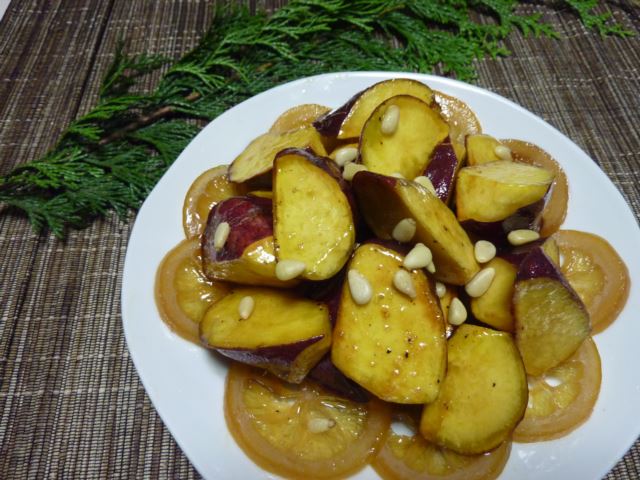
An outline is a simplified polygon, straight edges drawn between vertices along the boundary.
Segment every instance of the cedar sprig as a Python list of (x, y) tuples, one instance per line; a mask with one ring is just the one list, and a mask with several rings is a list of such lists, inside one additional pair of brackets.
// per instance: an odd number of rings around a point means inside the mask
[[(518, 11), (518, 2), (510, 0), (294, 0), (271, 15), (261, 12), (253, 16), (243, 7), (222, 7), (217, 9), (210, 28), (192, 51), (170, 65), (166, 58), (151, 54), (127, 55), (123, 43), (118, 44), (113, 63), (106, 73), (94, 109), (71, 123), (56, 145), (43, 158), (20, 165), (0, 180), (0, 202), (26, 213), (35, 230), (50, 229), (57, 237), (63, 237), (67, 229), (84, 227), (93, 219), (112, 210), (122, 216), (139, 206), (161, 176), (199, 130), (198, 123), (212, 119), (237, 103), (283, 82), (324, 72), (355, 70), (435, 71), (470, 81), (475, 75), (473, 60), (509, 54), (502, 42), (515, 28), (524, 34), (557, 38), (557, 33), (536, 14), (526, 16)], [(558, 4), (573, 8), (587, 28), (594, 28), (603, 35), (628, 35), (628, 31), (611, 21), (609, 13), (593, 13), (598, 3), (594, 0), (566, 0)], [(140, 91), (140, 78), (159, 69), (166, 69), (155, 89), (148, 93)]]

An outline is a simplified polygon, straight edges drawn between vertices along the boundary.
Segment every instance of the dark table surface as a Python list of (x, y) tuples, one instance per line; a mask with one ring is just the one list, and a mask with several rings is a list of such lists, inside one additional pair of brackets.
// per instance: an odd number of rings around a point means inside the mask
[[(24, 218), (9, 213), (0, 215), (0, 460), (0, 478), (192, 478), (198, 475), (160, 420), (143, 389), (127, 350), (121, 325), (120, 296), (123, 264), (132, 223), (111, 216), (81, 231), (73, 231), (64, 243), (49, 235), (35, 235)], [(88, 110), (95, 103), (100, 81), (113, 56), (117, 39), (126, 37), (131, 53), (154, 52), (176, 58), (193, 46), (209, 24), (212, 1), (198, 0), (12, 0), (0, 25), (0, 174), (8, 172), (12, 166), (42, 156), (72, 119)], [(564, 38), (560, 41), (512, 35), (506, 43), (513, 56), (479, 61), (476, 84), (513, 100), (558, 128), (588, 153), (618, 187), (638, 218), (640, 207), (640, 36), (607, 39), (586, 30), (571, 12), (535, 4), (523, 8), (541, 13)], [(638, 441), (606, 478), (640, 479), (640, 445)], [(640, 10), (632, 1), (616, 3), (615, 19), (636, 31), (640, 31)], [(259, 4), (277, 8), (278, 2), (269, 1)]]

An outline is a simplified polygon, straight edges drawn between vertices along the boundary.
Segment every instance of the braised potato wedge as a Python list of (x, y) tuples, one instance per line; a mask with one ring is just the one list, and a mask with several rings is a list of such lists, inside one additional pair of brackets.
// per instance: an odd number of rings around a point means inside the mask
[(515, 320), (516, 340), (528, 374), (537, 376), (558, 365), (571, 356), (589, 335), (591, 330), (590, 319), (586, 309), (579, 297), (564, 278), (559, 269), (548, 257), (540, 247), (534, 249), (523, 261), (518, 271), (513, 300), (513, 311)]
[(482, 295), (478, 297), (470, 299), (470, 304), (471, 310), (476, 319), (490, 326), (502, 331), (512, 332), (514, 329), (514, 319), (511, 311), (517, 268), (510, 262), (502, 258), (496, 257), (486, 264), (486, 268), (493, 268), (495, 271), (495, 275), (487, 291)]
[[(233, 197), (217, 204), (210, 213), (201, 243), (204, 275), (213, 280), (221, 280), (248, 285), (257, 285), (283, 287), (293, 286), (296, 280), (282, 281), (277, 278), (275, 272), (276, 261), (273, 237), (272, 203), (270, 199), (246, 196), (244, 197)], [(228, 233), (223, 245), (216, 245), (216, 233), (223, 223), (228, 224)]]
[(467, 164), (471, 166), (486, 163), (503, 160), (505, 160), (496, 153), (496, 147), (497, 147), (503, 144), (495, 138), (486, 134), (467, 135), (465, 143), (467, 156)]
[(331, 110), (329, 107), (316, 104), (302, 104), (291, 108), (282, 113), (273, 124), (269, 130), (269, 133), (277, 134), (281, 134), (302, 128), (311, 126), (314, 121)]
[[(434, 91), (434, 100), (439, 111), (442, 116), (450, 126), (450, 137), (453, 144), (461, 146), (464, 150), (465, 137), (469, 135), (482, 133), (482, 127), (480, 122), (475, 114), (465, 102), (455, 97), (451, 96), (439, 91)], [(458, 155), (461, 160), (465, 155)]]
[(392, 232), (401, 220), (409, 218), (416, 222), (416, 231), (411, 243), (423, 242), (431, 250), (436, 268), (435, 279), (456, 285), (465, 285), (480, 269), (475, 259), (472, 245), (467, 234), (462, 228), (449, 208), (438, 198), (416, 183), (393, 177), (389, 177), (371, 172), (361, 171), (354, 176), (352, 183), (363, 217), (376, 236), (384, 240), (392, 239)]
[[(331, 327), (327, 308), (319, 303), (299, 298), (287, 291), (253, 287), (236, 287), (232, 292), (209, 308), (200, 325), (200, 336), (205, 345), (234, 360), (263, 368), (291, 383), (299, 383), (329, 349), (331, 344)], [(250, 303), (253, 307), (248, 309), (242, 304)]]
[(410, 95), (430, 105), (433, 99), (433, 91), (423, 83), (408, 79), (393, 79), (377, 83), (355, 95), (342, 106), (317, 120), (314, 125), (322, 135), (336, 137), (340, 139), (355, 138), (359, 137), (365, 123), (369, 118), (374, 110), (384, 101), (394, 96), (401, 95)]
[(436, 110), (432, 109), (428, 104), (412, 96), (400, 95), (388, 99), (375, 109), (364, 126), (360, 139), (360, 160), (371, 171), (387, 175), (398, 173), (409, 180), (422, 174), (429, 162), (433, 149), (449, 135), (449, 127)]
[(320, 137), (314, 127), (304, 127), (299, 129), (278, 133), (266, 133), (253, 140), (238, 157), (234, 159), (229, 169), (229, 179), (234, 182), (244, 182), (262, 175), (270, 171), (277, 153), (286, 148), (311, 148), (317, 155), (325, 155), (326, 152)]
[(276, 254), (279, 262), (289, 260), (303, 262), (305, 266), (302, 277), (311, 280), (321, 280), (329, 278), (336, 274), (346, 263), (353, 248), (355, 240), (355, 230), (352, 207), (348, 197), (342, 189), (347, 187), (340, 176), (339, 170), (333, 161), (315, 156), (305, 151), (292, 149), (285, 151), (278, 155), (273, 172), (274, 196), (274, 231), (276, 243)]
[(417, 296), (413, 299), (395, 288), (393, 282), (394, 273), (401, 269), (403, 256), (388, 248), (378, 244), (364, 244), (356, 250), (348, 268), (365, 278), (372, 290), (371, 300), (362, 306), (354, 300), (349, 282), (344, 283), (334, 334), (332, 357), (334, 364), (347, 376), (383, 400), (400, 403), (428, 403), (436, 397), (443, 377), (446, 358), (446, 344), (443, 318), (435, 295), (432, 291), (427, 278), (421, 270), (412, 271), (410, 275)]
[(510, 334), (468, 324), (459, 327), (448, 342), (448, 353), (447, 372), (438, 397), (434, 402), (425, 406), (420, 425), (420, 432), (428, 440), (462, 454), (475, 454), (489, 451), (507, 440), (525, 412), (528, 396), (526, 375), (520, 355)]
[(459, 221), (472, 220), (479, 222), (492, 222), (501, 221), (518, 212), (518, 210), (533, 204), (543, 199), (553, 180), (553, 173), (545, 169), (528, 165), (512, 162), (497, 161), (463, 168), (459, 172), (456, 185), (456, 202), (457, 216)]

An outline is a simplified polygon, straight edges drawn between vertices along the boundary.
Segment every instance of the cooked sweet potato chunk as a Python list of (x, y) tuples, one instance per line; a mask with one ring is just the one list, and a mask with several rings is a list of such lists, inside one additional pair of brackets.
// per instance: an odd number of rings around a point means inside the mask
[(510, 334), (468, 324), (464, 324), (458, 328), (448, 342), (448, 352), (447, 373), (437, 399), (425, 407), (420, 424), (420, 431), (426, 439), (462, 454), (475, 454), (490, 451), (507, 439), (525, 412), (528, 396), (526, 375), (520, 355)]
[[(206, 346), (214, 349), (226, 356), (240, 362), (261, 367), (290, 382), (299, 383), (329, 349), (331, 344), (331, 327), (328, 310), (323, 304), (299, 298), (287, 291), (253, 287), (236, 287), (230, 294), (212, 306), (205, 315), (200, 325), (201, 339)], [(252, 308), (243, 312), (241, 305), (246, 298), (251, 298)]]
[(394, 96), (401, 95), (409, 95), (431, 104), (433, 97), (433, 91), (423, 83), (408, 79), (393, 79), (380, 82), (358, 93), (340, 107), (317, 120), (314, 125), (322, 135), (335, 137), (339, 139), (356, 138), (360, 136), (364, 125), (376, 108), (384, 101)]
[(403, 256), (383, 245), (367, 243), (357, 249), (347, 269), (357, 271), (371, 286), (371, 300), (362, 306), (354, 301), (353, 293), (347, 281), (343, 286), (337, 320), (333, 335), (332, 361), (343, 373), (383, 400), (400, 403), (424, 403), (432, 401), (436, 397), (443, 377), (446, 360), (446, 343), (443, 317), (429, 282), (422, 270), (414, 270), (409, 274), (417, 295), (413, 299), (398, 290), (393, 283), (394, 273), (401, 269)]
[(528, 374), (537, 376), (558, 365), (571, 356), (590, 334), (590, 319), (584, 304), (562, 275), (558, 267), (550, 260), (541, 247), (536, 247), (522, 262), (518, 271), (513, 300), (513, 310), (516, 332), (516, 341), (524, 362)]
[(280, 134), (301, 128), (311, 126), (314, 121), (331, 110), (329, 107), (316, 104), (302, 104), (293, 107), (282, 113), (274, 122), (269, 130), (269, 133)]
[[(220, 280), (249, 285), (288, 287), (298, 283), (294, 280), (282, 281), (275, 276), (276, 261), (273, 236), (272, 203), (270, 199), (245, 196), (226, 199), (215, 206), (210, 213), (202, 239), (202, 251), (203, 271), (209, 279)], [(216, 234), (222, 222), (230, 226), (226, 239), (222, 245), (216, 245)]]
[(313, 127), (305, 127), (281, 133), (266, 133), (253, 140), (238, 157), (234, 159), (229, 169), (229, 179), (234, 182), (244, 182), (262, 175), (270, 171), (277, 153), (286, 148), (311, 148), (318, 156), (326, 154), (321, 138)]
[(299, 150), (288, 150), (277, 157), (273, 171), (274, 197), (274, 231), (276, 243), (276, 253), (278, 261), (289, 260), (303, 262), (305, 266), (301, 276), (311, 280), (322, 280), (332, 277), (343, 267), (352, 251), (355, 240), (355, 230), (352, 208), (348, 197), (343, 190), (342, 180), (334, 162), (328, 159), (313, 156), (307, 152)]
[(505, 160), (496, 153), (496, 148), (502, 144), (495, 138), (486, 134), (467, 135), (465, 143), (467, 156), (467, 163), (471, 166), (496, 161)]
[(482, 295), (478, 297), (470, 299), (470, 304), (471, 310), (476, 319), (499, 330), (512, 332), (514, 329), (514, 319), (511, 311), (514, 288), (517, 270), (513, 264), (502, 258), (496, 257), (489, 262), (486, 267), (495, 269), (495, 275), (488, 290)]
[(364, 218), (377, 237), (386, 240), (392, 238), (392, 232), (401, 220), (409, 218), (416, 222), (415, 234), (411, 240), (412, 243), (422, 242), (431, 250), (436, 268), (435, 279), (456, 285), (465, 285), (480, 269), (475, 259), (472, 245), (467, 234), (462, 228), (449, 208), (437, 197), (413, 182), (364, 171), (355, 174), (352, 183), (360, 209)]
[(445, 141), (434, 148), (431, 159), (426, 168), (423, 174), (430, 180), (433, 185), (437, 195), (445, 204), (448, 204), (453, 193), (456, 175), (460, 166), (460, 161), (453, 144), (449, 141)]
[(545, 196), (553, 179), (553, 173), (542, 168), (513, 162), (498, 161), (462, 168), (458, 174), (455, 196), (456, 200), (457, 217), (460, 221), (471, 220), (479, 222), (494, 222), (503, 220), (516, 213), (521, 209), (540, 201)]
[[(364, 126), (360, 140), (360, 154), (362, 163), (371, 171), (387, 175), (398, 173), (410, 180), (422, 174), (429, 162), (434, 148), (446, 138), (449, 132), (449, 127), (436, 110), (417, 98), (405, 95), (398, 95), (387, 100), (376, 108)], [(389, 123), (389, 116), (393, 113), (395, 119)]]

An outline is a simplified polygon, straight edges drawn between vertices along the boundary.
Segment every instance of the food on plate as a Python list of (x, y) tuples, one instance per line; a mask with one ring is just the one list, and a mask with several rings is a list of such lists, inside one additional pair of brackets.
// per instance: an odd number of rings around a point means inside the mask
[(514, 332), (514, 320), (512, 312), (512, 302), (517, 272), (517, 268), (511, 262), (499, 257), (495, 257), (486, 264), (486, 268), (492, 268), (495, 272), (494, 278), (486, 292), (481, 296), (470, 299), (470, 304), (471, 310), (475, 318), (481, 322), (502, 331)]
[(449, 126), (437, 111), (421, 100), (408, 95), (399, 95), (390, 98), (377, 106), (363, 127), (359, 146), (361, 163), (370, 171), (387, 175), (397, 174), (411, 180), (423, 173), (428, 164), (435, 147), (449, 135)]
[(159, 313), (164, 322), (175, 332), (182, 337), (194, 343), (199, 343), (199, 323), (210, 305), (228, 293), (228, 286), (222, 283), (210, 281), (203, 273), (199, 239), (184, 239), (165, 256), (158, 268), (155, 284), (155, 297)]
[(332, 277), (340, 271), (347, 261), (355, 243), (355, 229), (352, 202), (345, 191), (347, 187), (336, 164), (328, 159), (316, 156), (306, 151), (297, 149), (287, 149), (277, 155), (273, 169), (274, 213), (274, 233), (278, 262), (295, 262), (301, 265), (300, 276), (310, 280), (324, 280)]
[[(436, 398), (445, 373), (446, 355), (445, 324), (436, 297), (424, 272), (419, 269), (410, 271), (403, 269), (404, 256), (389, 248), (375, 243), (366, 243), (357, 248), (348, 267), (348, 278), (355, 274), (365, 283), (364, 287), (350, 280), (343, 284), (337, 320), (333, 333), (332, 359), (337, 368), (347, 376), (379, 398), (390, 402), (415, 404), (428, 403)], [(393, 280), (399, 272), (404, 272), (409, 290), (400, 290)], [(369, 288), (369, 299), (363, 302), (359, 297), (358, 288)]]
[(202, 260), (204, 273), (210, 280), (226, 281), (249, 285), (260, 285), (280, 287), (290, 286), (296, 283), (295, 279), (282, 281), (276, 275), (276, 262), (273, 232), (272, 201), (267, 198), (252, 196), (226, 198), (211, 210), (202, 238)]
[(605, 239), (594, 234), (572, 230), (561, 230), (551, 237), (558, 245), (563, 261), (560, 265), (562, 273), (584, 303), (590, 316), (593, 333), (597, 333), (607, 328), (616, 318), (624, 306), (628, 297), (630, 288), (630, 281), (628, 271), (624, 262), (613, 248)]
[(436, 401), (425, 405), (420, 422), (420, 431), (426, 439), (462, 454), (478, 454), (492, 450), (508, 439), (525, 412), (528, 397), (527, 380), (522, 360), (512, 336), (508, 333), (468, 324), (462, 324), (448, 341), (447, 372)]
[(299, 298), (289, 292), (258, 287), (235, 287), (230, 293), (211, 306), (205, 314), (200, 324), (200, 336), (204, 344), (226, 356), (240, 362), (263, 367), (275, 375), (293, 383), (300, 383), (312, 367), (316, 365), (328, 350), (331, 344), (331, 326), (327, 307), (317, 302)]
[(433, 102), (433, 91), (423, 83), (408, 79), (393, 79), (380, 82), (356, 94), (342, 106), (321, 117), (314, 122), (314, 126), (322, 135), (336, 138), (340, 140), (360, 137), (362, 131), (365, 124), (370, 118), (374, 110), (382, 103), (392, 97), (400, 95), (408, 95), (420, 100), (429, 105)]
[(234, 362), (229, 368), (224, 403), (225, 418), (233, 437), (251, 459), (266, 470), (287, 477), (311, 479), (330, 478), (342, 478), (359, 470), (367, 464), (375, 453), (389, 427), (390, 415), (387, 407), (375, 399), (366, 404), (353, 402), (326, 391), (308, 380), (299, 385), (288, 385), (261, 371)]
[(183, 208), (183, 228), (187, 238), (195, 238), (199, 236), (203, 233), (209, 214), (213, 207), (218, 203), (228, 198), (242, 195), (247, 191), (243, 184), (234, 183), (230, 181), (227, 174), (228, 170), (228, 166), (222, 165), (210, 169), (201, 174), (192, 184), (185, 197)]
[(466, 136), (466, 140), (467, 164), (471, 166), (498, 161), (512, 161), (511, 149), (503, 145), (499, 140), (488, 134), (475, 134)]
[(466, 135), (470, 135), (482, 133), (482, 126), (476, 115), (467, 103), (457, 98), (439, 91), (434, 91), (434, 97), (435, 105), (444, 119), (449, 124), (450, 130), (450, 138), (455, 147), (462, 149), (456, 152), (461, 160), (465, 157), (464, 147)]
[(229, 179), (234, 182), (241, 183), (256, 178), (271, 171), (276, 153), (286, 148), (309, 148), (318, 155), (325, 155), (326, 152), (319, 133), (311, 126), (279, 133), (265, 133), (254, 140), (234, 159), (229, 168)]
[(186, 195), (183, 210), (184, 240), (169, 252), (159, 267), (155, 285), (158, 308), (167, 325), (188, 340), (199, 342), (230, 361), (225, 397), (225, 417), (231, 433), (247, 455), (267, 471), (293, 478), (344, 478), (370, 463), (384, 479), (423, 478), (489, 480), (499, 476), (508, 458), (512, 441), (532, 442), (558, 438), (580, 426), (590, 416), (600, 391), (601, 371), (598, 349), (590, 335), (610, 326), (625, 305), (629, 290), (629, 272), (608, 241), (590, 233), (559, 230), (567, 212), (568, 182), (561, 166), (546, 152), (534, 144), (486, 133), (467, 103), (410, 79), (382, 81), (360, 92), (335, 110), (315, 104), (296, 105), (278, 116), (269, 131), (250, 142), (228, 167), (212, 168), (196, 179)]
[(439, 199), (443, 201), (445, 204), (449, 204), (454, 190), (456, 176), (461, 164), (461, 159), (456, 152), (455, 146), (451, 142), (443, 141), (434, 148), (431, 159), (422, 174), (429, 179)]
[(291, 108), (281, 114), (271, 126), (268, 133), (277, 134), (283, 134), (301, 128), (311, 126), (314, 121), (321, 116), (332, 110), (328, 107), (316, 104), (303, 104)]
[(592, 339), (588, 338), (572, 356), (558, 366), (551, 369), (541, 376), (529, 377), (529, 401), (524, 417), (513, 432), (513, 440), (519, 442), (532, 442), (549, 440), (566, 435), (578, 427), (588, 419), (597, 400), (601, 382), (601, 363), (597, 348)]
[(506, 441), (495, 449), (482, 454), (472, 455), (463, 455), (428, 441), (418, 431), (419, 411), (394, 408), (392, 425), (379, 452), (372, 461), (373, 468), (385, 480), (493, 480), (501, 473), (509, 457), (512, 442)]
[(566, 216), (568, 201), (568, 183), (567, 178), (562, 168), (548, 153), (538, 146), (531, 143), (518, 140), (508, 139), (501, 142), (511, 150), (512, 157), (515, 161), (533, 165), (544, 168), (554, 173), (554, 178), (545, 202), (545, 206), (541, 213), (540, 220), (540, 235), (544, 238), (548, 237), (559, 229)]
[(354, 176), (352, 184), (362, 214), (367, 223), (376, 236), (385, 240), (395, 238), (394, 232), (400, 223), (406, 219), (413, 221), (414, 233), (405, 243), (423, 243), (432, 251), (435, 268), (435, 278), (440, 281), (457, 285), (464, 285), (480, 270), (473, 254), (473, 246), (467, 234), (461, 227), (452, 211), (436, 196), (417, 183), (399, 178), (363, 171)]
[(558, 365), (571, 356), (590, 335), (591, 327), (589, 315), (583, 303), (573, 289), (564, 278), (558, 267), (550, 260), (541, 247), (533, 249), (522, 262), (518, 269), (513, 298), (513, 310), (516, 341), (528, 374), (537, 376)]
[(516, 213), (520, 210), (542, 200), (547, 192), (553, 179), (553, 173), (546, 169), (514, 162), (496, 161), (472, 166), (464, 167), (458, 173), (456, 185), (456, 213), (459, 221), (472, 220), (478, 222), (494, 222), (503, 221)]

